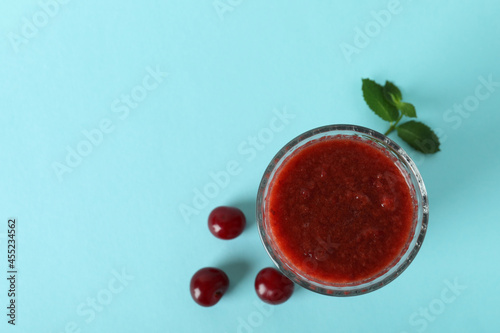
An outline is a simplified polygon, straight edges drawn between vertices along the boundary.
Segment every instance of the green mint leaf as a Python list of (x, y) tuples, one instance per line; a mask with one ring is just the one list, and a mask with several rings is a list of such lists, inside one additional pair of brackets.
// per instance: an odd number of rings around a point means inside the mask
[(401, 100), (402, 100), (402, 94), (398, 87), (390, 81), (386, 81), (385, 85), (383, 88), (383, 92), (384, 96), (388, 102), (395, 106), (399, 108)]
[(400, 103), (399, 109), (401, 110), (402, 114), (408, 117), (416, 118), (417, 117), (415, 108), (412, 104), (403, 102)]
[(397, 129), (398, 135), (411, 146), (417, 150), (425, 154), (430, 154), (438, 152), (440, 143), (438, 138), (436, 134), (426, 125), (420, 122), (414, 121), (409, 121), (405, 123), (398, 126)]
[(396, 97), (390, 93), (384, 93), (384, 97), (390, 104), (394, 106), (399, 110), (402, 102), (398, 101)]
[(363, 79), (362, 90), (364, 99), (367, 104), (378, 116), (387, 121), (392, 122), (398, 120), (399, 112), (395, 106), (391, 104), (386, 100), (384, 96), (383, 87), (372, 80), (368, 79)]

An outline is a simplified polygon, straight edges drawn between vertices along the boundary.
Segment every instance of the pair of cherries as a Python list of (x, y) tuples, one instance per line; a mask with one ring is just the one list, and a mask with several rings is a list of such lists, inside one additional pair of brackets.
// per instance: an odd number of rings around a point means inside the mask
[[(224, 271), (218, 268), (210, 267), (206, 267), (197, 271), (193, 276), (190, 283), (190, 292), (195, 302), (202, 306), (208, 307), (214, 305), (220, 300), (227, 290), (230, 282), (228, 277)], [(263, 301), (269, 304), (281, 304), (290, 298), (294, 289), (294, 283), (273, 267), (268, 267), (261, 270), (256, 277), (254, 287), (259, 298)], [(242, 233), (246, 224), (246, 219), (242, 211), (238, 208), (222, 206), (214, 209), (210, 214), (208, 220), (208, 226), (210, 231), (215, 237), (226, 240), (234, 239)]]

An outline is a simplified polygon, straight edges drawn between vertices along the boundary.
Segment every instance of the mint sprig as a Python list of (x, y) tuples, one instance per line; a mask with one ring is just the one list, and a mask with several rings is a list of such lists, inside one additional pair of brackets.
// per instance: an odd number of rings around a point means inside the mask
[(439, 149), (440, 143), (438, 138), (431, 128), (421, 122), (413, 120), (400, 124), (400, 122), (404, 116), (411, 118), (416, 118), (417, 116), (415, 107), (411, 104), (403, 101), (401, 90), (393, 83), (387, 80), (384, 86), (383, 86), (370, 79), (362, 79), (362, 85), (363, 97), (368, 106), (380, 117), (390, 123), (390, 127), (385, 133), (386, 136), (396, 130), (399, 137), (405, 141), (413, 148), (425, 154), (429, 154), (436, 153)]
[(363, 84), (362, 89), (364, 98), (369, 107), (379, 116), (383, 119), (390, 122), (396, 121), (398, 117), (398, 111), (395, 105), (386, 98), (384, 96), (384, 88), (375, 82), (371, 80), (367, 79), (363, 79)]

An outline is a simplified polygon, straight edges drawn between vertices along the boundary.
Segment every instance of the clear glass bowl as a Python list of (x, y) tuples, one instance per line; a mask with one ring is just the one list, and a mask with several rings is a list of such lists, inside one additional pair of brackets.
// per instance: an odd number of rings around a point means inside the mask
[[(359, 126), (351, 125), (330, 125), (311, 130), (300, 135), (291, 141), (280, 150), (266, 169), (258, 190), (257, 201), (257, 220), (259, 233), (263, 244), (270, 257), (283, 274), (302, 287), (321, 294), (336, 296), (351, 296), (365, 294), (388, 284), (402, 273), (409, 265), (415, 257), (421, 247), (427, 228), (429, 212), (427, 193), (421, 176), (414, 162), (402, 148), (389, 138), (373, 130)], [(293, 265), (281, 252), (273, 238), (267, 213), (268, 197), (275, 176), (287, 159), (307, 144), (317, 140), (340, 135), (344, 138), (355, 137), (367, 142), (383, 151), (386, 155), (392, 158), (405, 178), (412, 194), (412, 198), (414, 205), (414, 215), (411, 233), (400, 255), (388, 266), (378, 274), (362, 281), (350, 283), (334, 283), (318, 280), (306, 274)]]

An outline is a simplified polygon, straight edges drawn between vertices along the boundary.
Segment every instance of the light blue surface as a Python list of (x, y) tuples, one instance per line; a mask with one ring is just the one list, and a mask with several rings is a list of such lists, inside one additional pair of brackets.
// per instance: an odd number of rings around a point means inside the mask
[[(0, 332), (440, 332), (497, 332), (500, 325), (498, 305), (500, 267), (496, 261), (500, 250), (499, 165), (500, 86), (477, 88), (482, 79), (500, 82), (500, 26), (498, 22), (500, 2), (493, 0), (467, 1), (268, 1), (260, 0), (180, 1), (72, 1), (43, 9), (37, 1), (0, 2), (0, 122), (0, 277), (5, 275), (7, 218), (18, 218), (17, 326), (7, 325), (7, 280), (0, 279)], [(352, 123), (384, 131), (387, 125), (368, 110), (361, 96), (361, 77), (394, 81), (402, 88), (405, 99), (415, 104), (420, 118), (442, 135), (442, 152), (427, 158), (408, 148), (424, 178), (430, 198), (430, 224), (423, 247), (412, 265), (390, 285), (362, 297), (330, 298), (299, 289), (287, 303), (270, 309), (261, 305), (252, 287), (258, 270), (272, 264), (258, 238), (254, 210), (256, 191), (263, 171), (274, 154), (289, 140), (311, 128), (334, 123)], [(214, 308), (202, 308), (193, 302), (187, 290), (192, 273), (204, 266), (224, 267), (233, 283), (227, 295)], [(245, 211), (250, 223), (242, 236), (229, 242), (216, 239), (209, 233), (205, 222), (212, 207), (235, 204)], [(232, 174), (210, 198), (191, 216), (180, 214), (213, 179), (230, 163), (238, 163)], [(65, 164), (69, 148), (89, 154), (81, 160), (71, 156), (72, 167), (56, 173), (54, 163)], [(144, 99), (133, 108), (119, 99), (131, 92)], [(251, 138), (260, 135), (267, 143), (251, 148)], [(471, 111), (454, 112), (453, 105), (465, 103)], [(95, 144), (89, 146), (83, 131), (93, 132)], [(280, 125), (269, 137), (269, 123)], [(85, 303), (98, 298), (95, 311)], [(290, 119), (272, 120), (287, 111)], [(94, 130), (100, 126), (108, 131), (100, 136)], [(367, 37), (359, 36), (359, 30), (369, 29)], [(159, 71), (155, 80), (149, 72)], [(450, 288), (456, 282), (462, 289)]]

